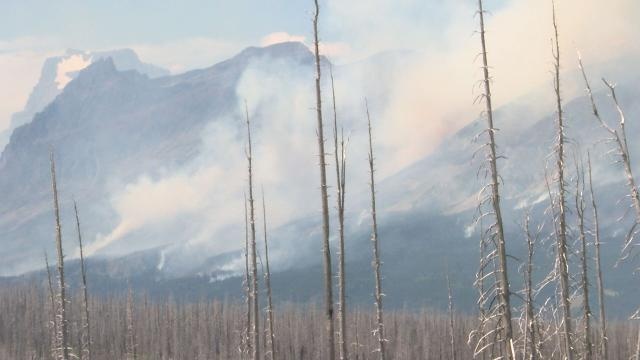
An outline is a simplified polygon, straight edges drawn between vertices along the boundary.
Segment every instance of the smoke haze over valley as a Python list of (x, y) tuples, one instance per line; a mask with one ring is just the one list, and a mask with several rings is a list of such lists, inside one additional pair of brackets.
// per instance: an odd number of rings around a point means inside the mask
[[(264, 241), (262, 198), (267, 209), (268, 251), (275, 303), (322, 303), (324, 235), (335, 258), (340, 250), (338, 189), (345, 192), (344, 231), (348, 305), (370, 305), (375, 287), (371, 267), (381, 263), (375, 249), (379, 238), (385, 300), (388, 309), (449, 309), (454, 298), (459, 316), (477, 314), (480, 241), (496, 227), (484, 218), (496, 216), (508, 252), (503, 265), (491, 262), (496, 274), (509, 272), (516, 312), (525, 303), (527, 245), (524, 221), (528, 217), (537, 249), (531, 256), (534, 283), (542, 285), (536, 297), (559, 296), (561, 285), (548, 285), (563, 267), (555, 242), (566, 229), (572, 297), (565, 305), (577, 314), (584, 301), (578, 283), (580, 262), (595, 268), (595, 256), (581, 259), (580, 234), (588, 237), (590, 252), (597, 232), (601, 239), (608, 317), (623, 321), (637, 309), (640, 290), (633, 260), (622, 262), (624, 241), (634, 244), (634, 195), (629, 196), (627, 168), (640, 167), (640, 40), (640, 1), (556, 0), (554, 11), (549, 0), (484, 0), (487, 54), (482, 54), (478, 32), (477, 1), (359, 0), (320, 0), (318, 64), (312, 24), (313, 2), (187, 1), (181, 5), (145, 0), (129, 6), (89, 2), (75, 6), (64, 0), (58, 7), (35, 0), (50, 16), (31, 16), (25, 3), (0, 3), (0, 12), (14, 14), (0, 34), (0, 195), (0, 286), (46, 282), (43, 253), (56, 254), (50, 154), (54, 157), (60, 210), (61, 238), (70, 290), (81, 289), (85, 269), (80, 260), (74, 202), (82, 224), (83, 255), (95, 295), (125, 294), (131, 288), (159, 300), (243, 299), (244, 283), (249, 288), (247, 197), (252, 195), (256, 208), (255, 225), (258, 241)], [(581, 56), (601, 119), (616, 127), (622, 111), (629, 152), (619, 160), (609, 134), (596, 118), (577, 60)], [(325, 234), (320, 198), (319, 167), (317, 100), (322, 102), (330, 232)], [(588, 152), (599, 214), (597, 227), (588, 207), (583, 225), (574, 207), (590, 189), (575, 162), (584, 163)], [(337, 183), (334, 152), (334, 105), (338, 131), (345, 137), (345, 184)], [(557, 148), (564, 150), (567, 201), (555, 199)], [(251, 118), (252, 190), (249, 194), (247, 117)], [(483, 197), (494, 176), (500, 192), (492, 193), (502, 210)], [(486, 167), (491, 161), (485, 146), (497, 147), (496, 168)], [(377, 224), (372, 236), (371, 193), (375, 193)], [(552, 44), (560, 45), (557, 91), (555, 54)], [(492, 108), (488, 108), (484, 76), (491, 89)], [(558, 136), (558, 98), (564, 122)], [(558, 19), (559, 39), (555, 37), (552, 13)], [(616, 98), (611, 92), (601, 78), (615, 84)], [(256, 249), (263, 273), (264, 248)], [(487, 129), (487, 115), (491, 114), (495, 129)], [(375, 192), (370, 186), (375, 159)], [(500, 240), (494, 240), (495, 254), (500, 256)], [(567, 206), (566, 225), (558, 219)], [(329, 270), (339, 271), (341, 264), (335, 261)], [(255, 281), (266, 287), (267, 277)], [(484, 74), (482, 60), (490, 64)]]

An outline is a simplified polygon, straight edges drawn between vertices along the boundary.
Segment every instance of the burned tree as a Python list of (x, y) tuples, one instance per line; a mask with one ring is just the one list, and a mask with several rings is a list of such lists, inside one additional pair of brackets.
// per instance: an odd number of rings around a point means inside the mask
[[(620, 163), (622, 163), (625, 175), (625, 178), (635, 215), (634, 222), (624, 242), (622, 257), (623, 260), (632, 255), (633, 249), (637, 245), (634, 240), (640, 220), (640, 194), (636, 185), (632, 169), (625, 127), (625, 115), (618, 100), (614, 85), (603, 79), (604, 83), (609, 90), (610, 94), (619, 116), (618, 128), (616, 129), (607, 124), (602, 117), (595, 102), (591, 86), (581, 59), (580, 54), (578, 54), (579, 67), (584, 78), (587, 93), (592, 107), (592, 113), (602, 128), (606, 130), (610, 136), (608, 141), (613, 143)], [(600, 239), (597, 218), (597, 212), (596, 205), (593, 193), (592, 194), (592, 202), (594, 213), (596, 244), (596, 262), (598, 278), (601, 336), (601, 354), (605, 359), (608, 355), (608, 346), (606, 334), (606, 327), (604, 309), (604, 296), (602, 286), (602, 273), (600, 267)], [(589, 159), (589, 166), (590, 188), (593, 192), (593, 187), (591, 183), (591, 165)], [(631, 317), (637, 319), (640, 315), (640, 309)]]
[(593, 187), (592, 173), (591, 158), (589, 152), (587, 155), (588, 175), (590, 195), (593, 215), (593, 230), (595, 249), (595, 255), (596, 277), (598, 296), (598, 306), (600, 322), (599, 321), (600, 339), (599, 354), (601, 359), (607, 360), (608, 356), (608, 344), (605, 309), (604, 292), (603, 277), (601, 263), (601, 246), (597, 203)]
[(266, 208), (264, 194), (264, 189), (262, 195), (263, 219), (264, 242), (265, 250), (265, 267), (264, 277), (267, 294), (267, 351), (266, 355), (268, 355), (270, 359), (276, 359), (275, 348), (274, 321), (272, 298), (271, 277), (269, 262), (269, 251), (267, 231)]
[[(495, 136), (497, 131), (494, 124), (491, 89), (491, 81), (487, 51), (485, 26), (484, 17), (485, 13), (482, 0), (478, 0), (478, 14), (480, 21), (480, 33), (483, 76), (482, 82), (483, 90), (481, 97), (484, 101), (485, 107), (484, 115), (487, 119), (487, 127), (480, 135), (486, 135), (487, 139), (482, 148), (485, 152), (485, 164), (488, 168), (489, 183), (480, 191), (479, 219), (491, 216), (492, 220), (487, 230), (482, 229), (481, 241), (485, 244), (481, 246), (486, 250), (481, 256), (481, 271), (475, 284), (481, 289), (480, 304), (483, 309), (480, 328), (478, 332), (475, 354), (479, 355), (487, 351), (493, 352), (497, 344), (500, 353), (508, 359), (514, 358), (510, 289), (508, 274), (506, 245), (500, 201), (500, 177), (497, 164), (498, 156)], [(484, 282), (492, 277), (496, 278), (494, 284), (485, 288)], [(492, 265), (493, 269), (486, 275), (485, 271)], [(489, 210), (484, 210), (485, 206), (489, 206)]]
[(633, 246), (633, 239), (635, 234), (636, 228), (640, 222), (640, 193), (636, 185), (632, 169), (625, 127), (625, 115), (619, 103), (614, 85), (603, 79), (604, 83), (609, 90), (610, 94), (619, 116), (618, 128), (615, 129), (606, 123), (601, 116), (594, 99), (593, 93), (579, 54), (578, 56), (580, 69), (584, 79), (588, 96), (591, 103), (593, 115), (597, 120), (601, 127), (607, 131), (612, 138), (607, 139), (615, 144), (616, 155), (619, 157), (624, 169), (627, 185), (633, 208), (635, 212), (635, 222), (625, 241), (623, 253), (623, 257), (629, 256)]
[(315, 83), (317, 124), (317, 132), (319, 156), (321, 199), (322, 208), (323, 252), (325, 307), (325, 318), (327, 342), (328, 360), (335, 360), (335, 337), (333, 313), (333, 291), (332, 278), (331, 253), (329, 241), (330, 233), (328, 199), (326, 169), (322, 109), (321, 84), (321, 61), (319, 49), (319, 37), (318, 30), (319, 8), (318, 0), (314, 0), (315, 10), (313, 19), (314, 49), (316, 74)]
[(530, 213), (527, 211), (524, 218), (523, 231), (526, 239), (527, 257), (523, 272), (524, 278), (524, 289), (523, 293), (524, 303), (524, 330), (523, 328), (524, 339), (523, 350), (524, 354), (523, 359), (534, 360), (539, 358), (540, 348), (539, 350), (538, 324), (535, 312), (534, 303), (534, 292), (532, 276), (533, 270), (533, 259), (535, 252), (535, 247), (537, 236), (531, 233), (530, 226)]
[(81, 342), (81, 359), (91, 360), (91, 342), (90, 327), (89, 304), (88, 295), (87, 280), (83, 247), (81, 230), (78, 210), (76, 201), (73, 200), (76, 223), (79, 247), (81, 270), (82, 289), (83, 307), (82, 329)]
[(131, 287), (129, 287), (127, 298), (126, 309), (126, 356), (127, 360), (137, 360), (137, 346), (135, 329), (136, 319), (135, 321), (136, 316), (135, 315), (133, 293)]
[(245, 232), (245, 244), (244, 249), (245, 269), (243, 283), (243, 288), (245, 299), (246, 313), (245, 326), (241, 335), (241, 346), (240, 351), (242, 355), (241, 357), (251, 354), (251, 346), (249, 337), (251, 329), (251, 299), (250, 284), (249, 261), (248, 251), (249, 247), (249, 226), (247, 202), (246, 193), (244, 195), (244, 210)]
[(51, 346), (51, 354), (54, 359), (58, 359), (58, 354), (59, 352), (57, 346), (57, 320), (56, 318), (57, 314), (56, 305), (51, 272), (47, 254), (45, 251), (44, 256), (47, 276), (48, 286), (49, 304), (51, 313), (50, 314), (49, 326), (48, 327)]
[(58, 197), (58, 191), (56, 179), (56, 172), (54, 154), (51, 150), (50, 155), (51, 178), (52, 184), (53, 202), (55, 218), (56, 247), (57, 253), (58, 286), (56, 323), (57, 327), (56, 332), (56, 336), (57, 346), (59, 350), (59, 355), (62, 360), (69, 360), (70, 356), (69, 352), (66, 307), (67, 300), (66, 295), (66, 287), (64, 273), (64, 257), (62, 245), (62, 238), (60, 220), (60, 215)]
[(584, 194), (585, 186), (584, 171), (581, 161), (577, 155), (576, 158), (575, 208), (576, 210), (580, 251), (580, 261), (581, 271), (580, 286), (583, 297), (583, 337), (584, 347), (582, 355), (582, 359), (592, 359), (593, 352), (591, 340), (591, 319), (592, 315), (590, 305), (589, 292), (588, 263), (587, 242), (586, 238), (585, 219), (586, 203), (585, 205)]
[(250, 294), (251, 294), (252, 320), (252, 327), (251, 331), (252, 341), (252, 356), (253, 360), (260, 360), (260, 334), (259, 321), (260, 317), (258, 295), (258, 281), (257, 258), (255, 218), (255, 213), (253, 193), (253, 178), (251, 128), (248, 107), (245, 101), (245, 109), (247, 132), (247, 150), (246, 154), (248, 165), (249, 210), (250, 240), (251, 289)]
[(561, 64), (558, 27), (556, 15), (555, 4), (552, 0), (552, 14), (554, 37), (552, 53), (554, 60), (554, 89), (556, 104), (557, 119), (556, 120), (556, 129), (557, 133), (555, 141), (556, 169), (557, 194), (558, 198), (557, 203), (557, 215), (554, 220), (557, 222), (556, 241), (556, 259), (557, 273), (555, 274), (560, 288), (560, 306), (562, 313), (562, 334), (563, 350), (565, 355), (568, 360), (572, 360), (574, 351), (572, 343), (569, 272), (568, 265), (567, 226), (566, 218), (567, 208), (566, 200), (567, 186), (565, 176), (565, 148), (566, 136), (564, 130), (564, 116), (561, 92), (561, 87), (560, 68)]
[(457, 358), (456, 354), (455, 339), (455, 331), (453, 298), (451, 285), (448, 268), (447, 266), (446, 278), (448, 299), (448, 309), (449, 321), (450, 343), (450, 352), (451, 360), (456, 360)]
[(614, 103), (619, 116), (619, 122), (618, 149), (624, 167), (629, 193), (636, 216), (635, 223), (625, 242), (623, 250), (623, 258), (626, 258), (632, 254), (633, 247), (638, 245), (634, 243), (635, 229), (640, 223), (640, 193), (636, 185), (632, 170), (631, 163), (626, 134), (625, 125), (625, 115), (619, 103), (615, 89), (615, 85), (610, 83), (603, 79), (603, 81), (610, 91), (611, 97)]
[(344, 223), (345, 201), (345, 192), (346, 178), (345, 173), (346, 167), (346, 159), (344, 135), (342, 130), (340, 142), (338, 140), (338, 129), (335, 90), (333, 72), (331, 64), (329, 65), (332, 94), (333, 116), (333, 132), (336, 178), (338, 221), (339, 242), (338, 263), (338, 318), (339, 324), (338, 341), (340, 360), (348, 359), (348, 353), (346, 328), (346, 281), (345, 258), (345, 240)]
[(371, 238), (373, 253), (373, 259), (372, 263), (374, 272), (375, 287), (374, 300), (375, 298), (376, 321), (374, 333), (377, 339), (379, 348), (375, 350), (379, 353), (379, 359), (384, 360), (386, 357), (385, 344), (387, 340), (385, 337), (383, 314), (383, 298), (381, 268), (380, 251), (377, 221), (375, 188), (374, 171), (375, 173), (372, 139), (372, 129), (368, 104), (365, 98), (366, 113), (368, 125), (369, 147), (368, 159), (370, 175), (371, 214), (372, 220), (372, 231)]

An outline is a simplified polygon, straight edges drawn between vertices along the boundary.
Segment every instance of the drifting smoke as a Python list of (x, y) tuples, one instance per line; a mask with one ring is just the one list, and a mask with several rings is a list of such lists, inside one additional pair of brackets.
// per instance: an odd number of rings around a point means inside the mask
[[(335, 34), (354, 46), (354, 52), (369, 54), (391, 49), (421, 49), (420, 54), (407, 64), (388, 90), (389, 104), (384, 109), (380, 132), (386, 135), (379, 140), (386, 150), (385, 161), (379, 161), (389, 174), (396, 171), (433, 151), (445, 138), (480, 114), (480, 106), (472, 106), (473, 99), (480, 93), (477, 82), (481, 77), (478, 51), (476, 1), (438, 1), (428, 2), (412, 0), (389, 1), (381, 0), (363, 0), (345, 1), (329, 0), (327, 20), (330, 34)], [(492, 10), (487, 19), (488, 46), (494, 84), (494, 104), (498, 107), (535, 92), (535, 98), (529, 99), (533, 111), (548, 113), (553, 100), (551, 92), (551, 65), (552, 10), (550, 1), (520, 0), (516, 1), (487, 1), (485, 5)], [(640, 3), (633, 0), (606, 2), (595, 0), (565, 0), (556, 2), (560, 30), (564, 74), (577, 69), (576, 50), (580, 50), (589, 66), (640, 54), (640, 44), (637, 40), (640, 26), (637, 16), (640, 12)], [(564, 92), (566, 99), (581, 94), (582, 84), (578, 75), (565, 79)]]
[[(251, 64), (236, 87), (238, 102), (235, 113), (224, 118), (214, 119), (202, 138), (201, 155), (179, 172), (156, 180), (145, 175), (113, 195), (111, 201), (120, 221), (110, 233), (98, 236), (88, 247), (90, 253), (101, 251), (123, 253), (132, 249), (121, 245), (124, 240), (145, 228), (161, 226), (172, 228), (188, 225), (189, 231), (172, 231), (173, 237), (153, 244), (172, 243), (174, 248), (204, 257), (239, 249), (244, 245), (243, 196), (246, 186), (244, 98), (248, 104), (253, 127), (256, 199), (264, 185), (268, 204), (269, 228), (274, 229), (291, 221), (316, 214), (319, 205), (313, 86), (313, 68), (280, 60), (262, 59)], [(419, 14), (431, 9), (418, 4), (423, 1), (405, 0), (395, 2), (362, 0), (348, 1), (331, 0), (328, 4), (326, 32), (356, 46), (343, 47), (334, 57), (340, 61), (358, 54), (368, 54), (400, 48), (421, 48), (421, 51), (388, 52), (335, 68), (338, 112), (349, 138), (348, 159), (348, 186), (357, 205), (359, 192), (366, 188), (366, 121), (364, 117), (364, 96), (370, 99), (381, 179), (430, 154), (447, 137), (478, 116), (480, 108), (473, 105), (476, 83), (480, 76), (479, 63), (473, 61), (478, 52), (478, 40), (473, 34), (476, 28), (473, 2), (436, 2), (447, 20), (398, 14), (414, 10)], [(546, 114), (551, 113), (551, 9), (549, 1), (521, 0), (502, 4), (487, 20), (488, 39), (495, 86), (494, 100), (497, 107), (527, 96), (531, 110)], [(634, 40), (640, 29), (640, 24), (633, 16), (640, 13), (640, 3), (632, 1), (609, 2), (568, 0), (557, 3), (565, 77), (575, 70), (575, 50), (580, 49), (589, 67), (640, 54), (640, 44)], [(332, 117), (328, 70), (324, 67), (325, 137), (332, 140)], [(578, 77), (567, 77), (564, 97), (575, 97), (582, 91)], [(276, 32), (262, 40), (266, 44), (305, 37)], [(275, 249), (273, 256), (276, 263), (292, 254)], [(166, 267), (165, 260), (171, 255), (163, 253), (162, 267)], [(432, 20), (441, 28), (435, 29), (427, 21)], [(333, 151), (332, 141), (328, 141), (327, 151)], [(228, 264), (243, 265), (235, 259)]]

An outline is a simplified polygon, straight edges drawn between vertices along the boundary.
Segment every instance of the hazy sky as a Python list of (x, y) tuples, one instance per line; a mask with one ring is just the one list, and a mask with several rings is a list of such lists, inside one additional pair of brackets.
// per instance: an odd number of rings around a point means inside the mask
[[(65, 49), (96, 50), (130, 47), (137, 51), (143, 60), (165, 67), (175, 73), (190, 69), (208, 66), (250, 45), (259, 45), (288, 39), (301, 40), (311, 38), (312, 0), (184, 0), (178, 1), (156, 0), (89, 0), (85, 1), (67, 0), (10, 0), (0, 2), (0, 13), (4, 14), (0, 31), (0, 105), (0, 131), (6, 127), (11, 114), (22, 109), (31, 90), (37, 80), (42, 63), (46, 57), (62, 53)], [(397, 48), (422, 49), (435, 38), (434, 31), (445, 27), (456, 15), (456, 9), (463, 4), (473, 6), (473, 1), (453, 0), (352, 0), (321, 0), (322, 22), (322, 40), (334, 46), (327, 45), (327, 50), (334, 59), (348, 61), (374, 52)], [(491, 0), (488, 4), (496, 8), (504, 0)], [(391, 33), (403, 32), (402, 37)], [(362, 36), (368, 30), (371, 36)]]
[[(311, 35), (312, 0), (306, 0), (134, 0), (56, 0), (0, 0), (0, 13), (4, 14), (0, 35), (0, 131), (6, 127), (11, 114), (22, 109), (27, 97), (38, 78), (43, 61), (46, 57), (60, 54), (69, 48), (85, 50), (102, 50), (127, 47), (134, 49), (144, 61), (162, 66), (175, 73), (211, 65), (250, 45), (259, 45), (291, 39), (309, 42)], [(380, 51), (395, 49), (414, 49), (450, 62), (438, 72), (451, 71), (451, 56), (455, 56), (455, 62), (473, 67), (473, 53), (477, 51), (477, 40), (472, 36), (477, 25), (473, 15), (477, 4), (476, 0), (321, 0), (321, 39), (325, 44), (324, 52), (337, 62), (353, 61)], [(574, 53), (576, 47), (585, 48), (580, 39), (593, 41), (594, 49), (604, 45), (609, 48), (608, 57), (616, 57), (621, 50), (637, 49), (640, 6), (638, 0), (557, 0), (564, 48)], [(520, 62), (534, 50), (543, 60), (542, 51), (548, 52), (550, 33), (550, 0), (485, 0), (485, 7), (491, 11), (488, 22), (489, 30), (495, 30), (489, 47), (505, 61)], [(535, 63), (545, 67), (533, 69), (544, 77), (549, 69), (549, 61)], [(524, 83), (522, 77), (509, 74), (504, 77), (509, 81)], [(516, 67), (500, 68), (496, 71), (513, 71)]]

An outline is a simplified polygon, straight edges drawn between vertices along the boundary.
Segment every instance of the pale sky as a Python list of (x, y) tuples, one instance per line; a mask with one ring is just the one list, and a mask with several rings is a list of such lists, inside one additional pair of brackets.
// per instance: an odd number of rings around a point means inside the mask
[[(46, 57), (60, 54), (70, 48), (84, 50), (102, 50), (127, 47), (133, 48), (144, 61), (162, 66), (175, 73), (208, 66), (231, 55), (250, 45), (262, 45), (274, 41), (311, 39), (312, 0), (183, 0), (179, 1), (159, 0), (83, 0), (11, 0), (0, 2), (0, 13), (4, 14), (0, 31), (0, 96), (0, 131), (6, 127), (11, 114), (22, 109), (31, 90), (37, 81), (42, 63)], [(334, 57), (348, 61), (379, 51), (397, 48), (422, 49), (436, 38), (434, 30), (445, 27), (451, 20), (461, 3), (474, 7), (474, 1), (452, 0), (321, 0), (322, 21), (321, 28), (323, 41), (336, 44), (325, 49)], [(507, 0), (491, 0), (490, 4), (494, 7)], [(391, 30), (402, 35), (380, 34)], [(354, 31), (353, 26), (360, 27), (359, 31)]]
[[(6, 128), (11, 114), (22, 109), (31, 90), (37, 80), (45, 57), (62, 54), (68, 48), (84, 50), (103, 50), (128, 47), (134, 49), (143, 60), (166, 68), (174, 73), (209, 66), (251, 45), (260, 45), (289, 39), (309, 42), (311, 33), (312, 0), (108, 0), (55, 0), (0, 0), (0, 13), (4, 14), (0, 32), (0, 130)], [(477, 0), (321, 0), (321, 39), (325, 44), (325, 53), (335, 62), (350, 62), (384, 50), (411, 49), (438, 56), (469, 53), (477, 50), (477, 43), (473, 37), (477, 22), (473, 15)], [(608, 56), (616, 56), (619, 49), (637, 48), (637, 41), (640, 7), (638, 0), (556, 0), (562, 26), (571, 28), (574, 33), (563, 33), (564, 46), (584, 47), (579, 38), (600, 41), (593, 48), (613, 42), (616, 47)], [(529, 53), (526, 49), (548, 47), (549, 37), (550, 0), (485, 0), (485, 7), (491, 11), (488, 22), (497, 24), (493, 50), (517, 58)], [(457, 57), (460, 62), (473, 65), (473, 59)], [(508, 46), (512, 54), (506, 54), (500, 43)], [(544, 75), (549, 69), (539, 69)]]

